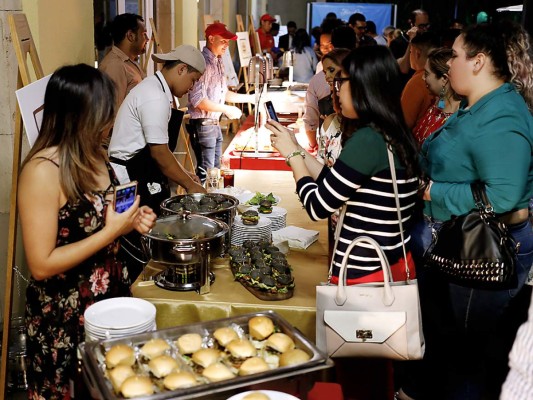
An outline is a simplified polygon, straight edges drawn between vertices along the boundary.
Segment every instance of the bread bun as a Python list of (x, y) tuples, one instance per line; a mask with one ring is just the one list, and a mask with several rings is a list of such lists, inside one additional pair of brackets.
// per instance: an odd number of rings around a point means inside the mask
[(304, 363), (310, 360), (310, 356), (304, 351), (300, 349), (293, 349), (288, 351), (281, 354), (280, 358), (279, 367), (296, 365)]
[(163, 355), (152, 359), (148, 364), (148, 368), (153, 375), (158, 378), (162, 378), (166, 376), (172, 372), (172, 371), (178, 367), (177, 361), (173, 358), (167, 355)]
[(154, 391), (153, 383), (149, 377), (145, 376), (135, 375), (137, 376), (130, 377), (125, 380), (121, 386), (121, 391), (123, 396), (127, 398), (152, 395)]
[(234, 378), (235, 376), (228, 367), (221, 363), (218, 362), (211, 365), (203, 370), (202, 375), (206, 378), (211, 382), (216, 382)]
[(261, 392), (251, 392), (242, 398), (242, 400), (270, 400), (270, 397), (267, 395)]
[(205, 368), (217, 362), (220, 357), (220, 353), (218, 350), (210, 348), (205, 348), (197, 351), (192, 354), (192, 358), (193, 362)]
[(108, 372), (108, 375), (112, 385), (115, 392), (120, 393), (120, 389), (123, 383), (126, 379), (130, 377), (135, 376), (135, 374), (131, 366), (125, 365), (119, 365), (114, 368)]
[(179, 337), (175, 343), (179, 350), (180, 354), (191, 354), (201, 349), (202, 343), (202, 338), (200, 334), (194, 333), (188, 333), (190, 334), (185, 334)]
[(262, 372), (269, 370), (269, 367), (265, 360), (259, 357), (251, 357), (242, 363), (239, 369), (239, 375), (242, 376), (250, 375)]
[(150, 340), (143, 345), (140, 349), (140, 354), (148, 359), (152, 359), (162, 355), (168, 350), (170, 349), (170, 346), (164, 339), (156, 338)]
[(232, 341), (226, 346), (226, 350), (230, 353), (232, 357), (236, 358), (241, 359), (252, 357), (256, 355), (257, 351), (253, 344), (249, 340), (245, 339), (237, 339)]
[(105, 362), (108, 369), (112, 369), (119, 365), (123, 365), (132, 366), (135, 362), (135, 354), (133, 349), (131, 346), (123, 344), (118, 344), (111, 347), (109, 351), (105, 354)]
[(291, 337), (283, 333), (274, 333), (266, 340), (265, 345), (270, 348), (280, 353), (283, 353), (287, 351), (295, 348), (295, 344)]
[(274, 325), (272, 321), (269, 317), (263, 316), (257, 316), (251, 318), (248, 323), (249, 332), (252, 337), (257, 340), (264, 340), (274, 332)]
[(197, 385), (198, 383), (194, 375), (191, 373), (183, 371), (178, 372), (173, 372), (166, 376), (163, 381), (163, 384), (166, 389), (171, 390), (187, 388)]
[(213, 336), (222, 347), (226, 347), (228, 343), (239, 338), (235, 330), (231, 328), (227, 327), (223, 327), (214, 331)]

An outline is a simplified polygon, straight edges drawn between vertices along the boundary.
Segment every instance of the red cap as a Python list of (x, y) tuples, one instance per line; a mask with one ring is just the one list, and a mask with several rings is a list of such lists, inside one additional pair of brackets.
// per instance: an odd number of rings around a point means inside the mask
[(210, 36), (213, 36), (218, 35), (225, 39), (237, 40), (237, 35), (229, 31), (223, 23), (218, 22), (214, 22), (207, 27), (205, 31), (205, 35), (206, 39)]
[(276, 19), (272, 17), (272, 16), (267, 13), (268, 14), (263, 14), (260, 19), (260, 21), (266, 21), (275, 22), (276, 20)]

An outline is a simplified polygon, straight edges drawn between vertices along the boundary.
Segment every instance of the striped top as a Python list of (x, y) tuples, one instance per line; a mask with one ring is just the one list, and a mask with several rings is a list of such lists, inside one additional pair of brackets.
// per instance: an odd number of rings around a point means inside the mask
[[(340, 234), (340, 238), (334, 257), (333, 275), (338, 277), (339, 267), (348, 245), (358, 236), (368, 236), (376, 240), (384, 250), (390, 264), (394, 264), (403, 257), (403, 253), (393, 186), (389, 167), (386, 143), (383, 136), (372, 128), (367, 127), (358, 130), (345, 144), (338, 159), (331, 169), (325, 166), (315, 183), (311, 177), (304, 177), (297, 182), (297, 192), (309, 216), (314, 220), (327, 218), (346, 203), (347, 208)], [(405, 169), (398, 166), (398, 161), (395, 156), (397, 181), (406, 243), (410, 242), (409, 223), (413, 214), (417, 196), (418, 178), (406, 179)], [(347, 277), (350, 281), (375, 272), (381, 268), (377, 254), (364, 243), (353, 248), (348, 261)]]

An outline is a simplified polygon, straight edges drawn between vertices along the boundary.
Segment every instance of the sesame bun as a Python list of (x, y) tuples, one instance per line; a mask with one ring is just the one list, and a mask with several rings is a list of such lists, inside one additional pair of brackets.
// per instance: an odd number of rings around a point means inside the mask
[(121, 386), (121, 391), (123, 396), (127, 398), (152, 395), (154, 391), (153, 383), (149, 377), (145, 376), (135, 375), (137, 376), (130, 377), (125, 380)]
[(118, 365), (118, 366), (109, 371), (108, 375), (112, 385), (115, 392), (119, 393), (123, 382), (129, 377), (136, 376), (131, 366), (125, 365)]
[(227, 327), (223, 327), (216, 330), (213, 334), (213, 336), (222, 347), (226, 347), (228, 343), (239, 338), (235, 330), (231, 328)]
[(270, 348), (281, 353), (294, 349), (295, 347), (294, 341), (287, 335), (283, 333), (274, 333), (266, 340), (265, 345)]
[(188, 333), (190, 334), (185, 334), (179, 337), (175, 343), (178, 349), (181, 354), (191, 354), (201, 349), (202, 343), (202, 338), (199, 334), (195, 333)]
[(163, 381), (163, 384), (166, 389), (171, 390), (187, 388), (194, 386), (198, 384), (194, 375), (188, 372), (183, 371), (179, 372), (173, 372), (166, 376)]
[(242, 398), (242, 400), (270, 400), (270, 397), (267, 395), (263, 393), (259, 392), (251, 392)]
[(274, 325), (271, 319), (267, 317), (263, 316), (257, 316), (252, 318), (248, 321), (249, 332), (252, 337), (257, 340), (263, 340), (269, 336), (274, 332)]
[(119, 365), (123, 365), (132, 366), (135, 362), (135, 354), (133, 349), (131, 346), (123, 344), (117, 344), (108, 351), (105, 356), (105, 362), (108, 369), (114, 368)]
[(228, 367), (218, 361), (217, 363), (211, 365), (203, 370), (202, 375), (206, 378), (211, 382), (216, 382), (234, 378), (235, 376)]
[(205, 368), (206, 368), (213, 364), (217, 362), (220, 356), (220, 352), (218, 350), (210, 348), (205, 349), (201, 349), (192, 354), (192, 358), (193, 362)]
[(259, 357), (253, 357), (248, 359), (243, 362), (239, 369), (239, 375), (243, 376), (250, 375), (262, 372), (269, 370), (269, 367), (265, 360)]
[(170, 345), (166, 341), (162, 339), (156, 338), (157, 339), (152, 339), (145, 343), (140, 349), (140, 354), (148, 359), (152, 359), (162, 355), (168, 350), (170, 349)]
[(162, 378), (166, 376), (172, 372), (172, 371), (178, 367), (177, 361), (173, 358), (167, 355), (163, 355), (157, 357), (153, 359), (148, 363), (148, 367), (153, 375), (158, 378)]
[(226, 347), (226, 349), (233, 357), (242, 359), (252, 357), (256, 355), (257, 351), (253, 344), (249, 340), (245, 339), (237, 339), (230, 342)]
[(310, 360), (310, 356), (304, 351), (300, 349), (293, 349), (288, 351), (281, 354), (280, 359), (280, 364), (279, 362), (280, 367), (287, 366), (296, 365), (304, 363)]

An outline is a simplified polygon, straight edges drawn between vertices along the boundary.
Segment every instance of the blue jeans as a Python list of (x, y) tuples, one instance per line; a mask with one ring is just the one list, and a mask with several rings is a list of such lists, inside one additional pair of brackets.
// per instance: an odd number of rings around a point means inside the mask
[(201, 166), (206, 172), (208, 167), (209, 168), (215, 167), (220, 168), (220, 161), (222, 153), (222, 133), (219, 125), (212, 125), (210, 126), (199, 126), (197, 130), (199, 142), (201, 146), (202, 156)]
[(529, 221), (509, 227), (510, 232), (515, 240), (520, 243), (516, 266), (518, 278), (518, 285), (510, 290), (480, 290), (468, 288), (449, 283), (422, 266), (421, 257), (431, 241), (431, 228), (440, 225), (426, 219), (415, 224), (411, 232), (412, 241), (411, 247), (417, 266), (424, 331), (426, 342), (426, 353), (423, 361), (412, 365), (408, 374), (411, 381), (404, 386), (404, 392), (417, 399), (455, 399), (459, 400), (482, 399), (498, 399), (501, 387), (508, 371), (507, 361), (518, 327), (526, 320), (531, 291), (531, 286), (523, 286), (533, 262), (533, 231)]

